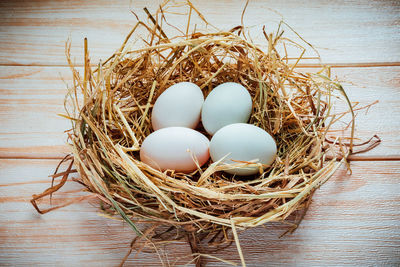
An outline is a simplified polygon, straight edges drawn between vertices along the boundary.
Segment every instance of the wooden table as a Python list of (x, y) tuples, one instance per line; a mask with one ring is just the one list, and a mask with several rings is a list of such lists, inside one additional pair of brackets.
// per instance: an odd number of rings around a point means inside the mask
[[(0, 265), (116, 266), (125, 254), (134, 235), (126, 224), (99, 216), (97, 208), (93, 203), (82, 203), (70, 206), (42, 216), (38, 215), (28, 201), (33, 193), (42, 192), (49, 184), (49, 176), (59, 161), (68, 151), (65, 145), (66, 137), (62, 132), (69, 128), (68, 121), (56, 115), (63, 112), (63, 99), (67, 88), (61, 78), (68, 82), (72, 78), (64, 56), (64, 46), (67, 38), (72, 39), (72, 53), (78, 63), (82, 62), (83, 37), (88, 37), (92, 62), (104, 59), (118, 47), (136, 20), (129, 10), (142, 14), (144, 5), (154, 11), (158, 3), (150, 1), (69, 1), (2, 1), (0, 3), (0, 223)], [(316, 193), (308, 213), (299, 228), (291, 235), (278, 238), (287, 228), (279, 224), (271, 224), (239, 234), (247, 266), (334, 266), (350, 265), (357, 266), (396, 266), (400, 265), (400, 142), (400, 1), (360, 1), (250, 1), (244, 18), (246, 26), (265, 23), (269, 32), (275, 29), (280, 15), (306, 39), (319, 49), (323, 62), (332, 66), (333, 74), (343, 81), (351, 99), (365, 105), (379, 100), (379, 104), (372, 106), (368, 112), (360, 112), (357, 117), (357, 134), (362, 140), (377, 133), (384, 140), (380, 146), (351, 162), (352, 176), (343, 168)], [(244, 1), (195, 1), (194, 3), (210, 22), (225, 30), (239, 24)], [(162, 247), (160, 254), (165, 261), (174, 262), (176, 258), (191, 252), (185, 241)], [(126, 266), (160, 266), (157, 253), (143, 252), (132, 256), (126, 262)], [(241, 264), (233, 246), (214, 255)], [(71, 182), (60, 196), (69, 197), (79, 186)], [(217, 260), (208, 260), (208, 266), (222, 266)], [(312, 61), (302, 67), (315, 67)]]

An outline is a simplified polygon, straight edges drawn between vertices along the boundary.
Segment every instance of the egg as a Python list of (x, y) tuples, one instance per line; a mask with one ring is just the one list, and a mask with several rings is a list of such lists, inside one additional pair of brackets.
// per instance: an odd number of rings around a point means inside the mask
[(180, 82), (166, 89), (157, 99), (153, 107), (151, 118), (153, 129), (156, 130), (168, 127), (186, 127), (194, 129), (198, 124), (200, 120), (201, 110), (204, 101), (204, 97), (202, 91), (196, 84), (188, 82)]
[(208, 138), (199, 132), (192, 129), (181, 127), (167, 127), (154, 132), (147, 136), (141, 145), (140, 154), (141, 161), (160, 171), (170, 170), (174, 170), (178, 172), (189, 173), (197, 169), (196, 164), (192, 157), (193, 155), (201, 166), (209, 160), (209, 142)]
[[(237, 161), (242, 161), (249, 162), (254, 160), (258, 163), (262, 163), (265, 167), (273, 163), (276, 156), (277, 150), (276, 144), (273, 138), (264, 130), (251, 124), (239, 123), (227, 125), (215, 133), (210, 142), (210, 155), (213, 162), (223, 159), (222, 162), (230, 164), (237, 163)], [(259, 172), (259, 166), (245, 166), (245, 168), (234, 168), (225, 171), (228, 173), (238, 175), (252, 175)]]
[(228, 82), (218, 86), (211, 91), (204, 102), (201, 114), (202, 123), (206, 131), (211, 135), (215, 134), (219, 129), (227, 125), (235, 123), (246, 123), (249, 119), (252, 109), (252, 99), (247, 89), (238, 83)]

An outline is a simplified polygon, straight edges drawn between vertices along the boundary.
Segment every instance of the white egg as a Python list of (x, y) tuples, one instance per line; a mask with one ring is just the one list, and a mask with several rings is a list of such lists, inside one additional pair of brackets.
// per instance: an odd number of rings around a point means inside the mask
[[(236, 164), (239, 162), (253, 162), (262, 163), (264, 168), (272, 164), (276, 157), (277, 149), (274, 139), (264, 130), (251, 124), (239, 123), (235, 123), (224, 127), (215, 133), (210, 142), (210, 156), (214, 162), (218, 161), (223, 158), (223, 163), (232, 164)], [(234, 168), (225, 171), (228, 173), (238, 175), (252, 175), (259, 172), (259, 166), (245, 166), (245, 168)]]
[(140, 157), (141, 161), (158, 170), (164, 171), (168, 169), (180, 172), (187, 173), (191, 172), (197, 169), (197, 167), (193, 157), (197, 160), (199, 165), (201, 166), (209, 160), (209, 142), (208, 138), (199, 132), (192, 129), (181, 127), (167, 127), (154, 132), (147, 136), (143, 142), (140, 151)]
[(215, 88), (210, 92), (205, 101), (202, 108), (201, 117), (203, 125), (207, 132), (211, 135), (215, 134), (219, 129), (227, 125), (235, 123), (246, 123), (249, 119), (252, 109), (252, 99), (247, 89), (238, 83), (228, 82), (220, 85)]
[(158, 98), (153, 106), (152, 115), (152, 125), (154, 130), (156, 130), (167, 127), (173, 127), (177, 126), (182, 127), (186, 127), (194, 129), (198, 124), (200, 120), (201, 110), (204, 101), (204, 97), (202, 91), (196, 84), (188, 82), (180, 82), (166, 89)]

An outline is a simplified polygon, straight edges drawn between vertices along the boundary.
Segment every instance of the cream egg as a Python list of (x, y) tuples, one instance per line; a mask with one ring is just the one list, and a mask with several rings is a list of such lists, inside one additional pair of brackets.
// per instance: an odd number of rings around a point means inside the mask
[(151, 118), (153, 129), (157, 130), (162, 128), (179, 126), (180, 127), (186, 127), (194, 129), (198, 124), (200, 120), (201, 110), (204, 101), (204, 97), (202, 91), (196, 84), (188, 82), (180, 82), (166, 89), (157, 99), (153, 107)]
[(199, 132), (192, 129), (181, 127), (167, 127), (154, 132), (147, 136), (143, 142), (140, 151), (140, 157), (141, 161), (149, 165), (155, 169), (163, 171), (167, 170), (174, 170), (178, 172), (189, 173), (197, 169), (195, 161), (196, 159), (200, 167), (209, 160), (209, 142), (208, 138)]
[[(210, 153), (211, 159), (215, 162), (223, 159), (221, 163), (234, 164), (240, 162), (252, 162), (261, 163), (263, 169), (273, 163), (276, 157), (277, 149), (274, 139), (264, 130), (251, 124), (239, 123), (227, 125), (215, 133), (210, 142)], [(252, 175), (259, 172), (260, 166), (251, 165), (242, 167), (226, 170), (227, 173), (238, 175)]]
[(252, 99), (247, 89), (238, 83), (228, 82), (218, 86), (211, 91), (204, 102), (201, 113), (201, 117), (203, 125), (207, 132), (211, 135), (215, 134), (219, 129), (227, 125), (235, 123), (246, 123), (249, 119), (252, 109)]

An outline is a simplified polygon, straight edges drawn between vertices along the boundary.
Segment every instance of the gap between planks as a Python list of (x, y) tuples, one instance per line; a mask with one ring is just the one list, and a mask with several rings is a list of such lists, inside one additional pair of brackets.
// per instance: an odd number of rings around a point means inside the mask
[[(319, 64), (315, 63), (311, 63), (297, 64), (296, 67), (299, 68), (316, 68), (324, 66), (329, 66), (335, 68), (361, 68), (366, 67), (364, 68), (377, 67), (389, 67), (400, 66), (400, 62), (376, 62), (354, 63), (331, 63), (327, 63)], [(6, 63), (0, 63), (0, 66), (7, 67), (14, 67), (18, 66), (29, 67), (59, 67), (63, 68), (70, 66), (67, 64), (28, 64), (10, 63), (4, 64)], [(74, 67), (83, 67), (83, 64), (75, 64)], [(91, 64), (91, 67), (97, 67), (97, 64)]]
[[(354, 156), (349, 156), (348, 159), (350, 161), (400, 161), (400, 155), (396, 155), (372, 156), (366, 156), (352, 155)], [(64, 158), (63, 156), (58, 157), (32, 156), (26, 157), (28, 156), (16, 156), (12, 157), (2, 156), (0, 154), (0, 159), (7, 159), (14, 160), (12, 159), (19, 160), (17, 159), (26, 160), (32, 159), (32, 160), (36, 159), (51, 160), (60, 160)]]

